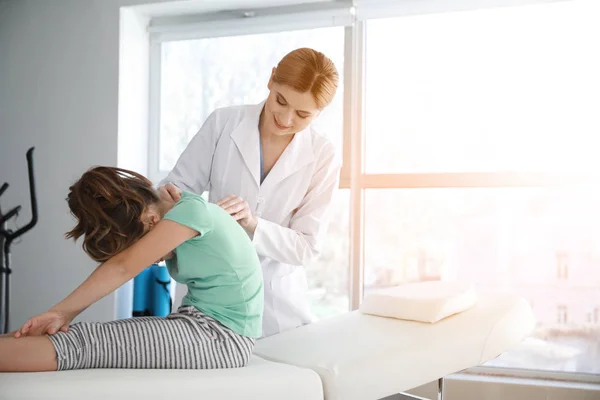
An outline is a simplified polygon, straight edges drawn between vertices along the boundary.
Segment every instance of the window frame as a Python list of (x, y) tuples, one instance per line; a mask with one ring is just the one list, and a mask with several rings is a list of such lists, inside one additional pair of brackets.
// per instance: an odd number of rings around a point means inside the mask
[[(340, 177), (340, 189), (350, 189), (350, 216), (349, 298), (348, 311), (358, 309), (364, 295), (365, 243), (364, 237), (365, 215), (365, 190), (370, 189), (464, 188), (536, 187), (565, 187), (583, 185), (598, 181), (599, 174), (556, 173), (552, 174), (511, 172), (437, 173), (412, 173), (370, 174), (365, 172), (365, 100), (366, 26), (369, 20), (402, 16), (553, 2), (571, 0), (460, 0), (450, 4), (442, 0), (409, 0), (401, 2), (386, 0), (359, 0), (353, 2), (343, 1), (327, 5), (317, 3), (300, 6), (275, 7), (273, 12), (258, 11), (258, 16), (246, 14), (253, 11), (239, 11), (237, 18), (173, 18), (162, 20), (153, 20), (150, 27), (150, 71), (148, 161), (148, 176), (156, 184), (166, 177), (167, 173), (159, 170), (160, 154), (160, 120), (162, 43), (169, 41), (306, 29), (339, 26), (345, 26), (344, 53), (344, 100), (342, 162)], [(509, 378), (552, 380), (585, 383), (600, 383), (600, 375), (578, 373), (485, 366), (478, 366), (464, 372), (468, 375), (494, 375)], [(313, 15), (313, 22), (306, 23), (306, 15)]]
[(157, 184), (165, 178), (168, 173), (160, 170), (160, 135), (161, 113), (161, 86), (162, 64), (162, 42), (150, 37), (149, 64), (149, 118), (147, 171), (149, 180)]

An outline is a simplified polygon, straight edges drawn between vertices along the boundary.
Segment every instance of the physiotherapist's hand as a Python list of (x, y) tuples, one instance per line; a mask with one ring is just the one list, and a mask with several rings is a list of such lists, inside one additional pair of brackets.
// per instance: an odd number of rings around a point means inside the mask
[(39, 336), (49, 334), (54, 334), (60, 331), (67, 332), (70, 323), (74, 317), (56, 310), (51, 310), (29, 319), (20, 329), (15, 332), (14, 337), (17, 338), (24, 336)]
[(158, 188), (159, 195), (161, 199), (170, 202), (174, 203), (178, 202), (181, 198), (181, 193), (182, 193), (181, 189), (172, 183), (168, 183)]
[(216, 202), (217, 205), (221, 207), (233, 217), (248, 233), (253, 234), (256, 228), (258, 222), (257, 218), (253, 215), (247, 202), (239, 196), (230, 195)]

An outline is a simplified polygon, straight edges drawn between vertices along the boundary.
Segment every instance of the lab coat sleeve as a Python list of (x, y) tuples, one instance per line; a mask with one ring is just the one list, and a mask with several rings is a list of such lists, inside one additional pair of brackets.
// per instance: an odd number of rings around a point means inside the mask
[(295, 265), (305, 265), (316, 258), (319, 254), (322, 243), (327, 230), (329, 210), (333, 196), (339, 185), (341, 163), (336, 156), (334, 148), (331, 146), (323, 152), (326, 153), (317, 168), (305, 197), (290, 221), (289, 227), (285, 227), (273, 222), (259, 218), (253, 238), (255, 245), (258, 254), (272, 259), (279, 262)]
[(213, 159), (218, 139), (221, 133), (219, 128), (218, 119), (217, 111), (210, 114), (198, 132), (192, 139), (179, 158), (171, 172), (158, 184), (161, 186), (170, 182), (174, 184), (184, 191), (189, 191), (197, 194), (201, 194), (208, 188)]

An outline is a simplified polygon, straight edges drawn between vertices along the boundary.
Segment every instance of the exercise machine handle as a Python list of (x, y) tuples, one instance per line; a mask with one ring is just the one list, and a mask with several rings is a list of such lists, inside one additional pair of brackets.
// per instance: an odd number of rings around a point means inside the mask
[(38, 220), (38, 207), (35, 186), (34, 166), (33, 157), (34, 147), (31, 147), (27, 152), (26, 156), (28, 165), (29, 187), (30, 191), (31, 213), (31, 218), (30, 222), (13, 233), (8, 237), (6, 242), (5, 247), (9, 245), (13, 240), (22, 235), (31, 229), (35, 226)]
[(22, 206), (16, 206), (15, 208), (11, 209), (8, 213), (4, 215), (0, 215), (0, 227), (7, 221), (14, 216), (20, 211), (21, 207)]
[(8, 183), (4, 183), (0, 188), (0, 196), (8, 189), (9, 185)]

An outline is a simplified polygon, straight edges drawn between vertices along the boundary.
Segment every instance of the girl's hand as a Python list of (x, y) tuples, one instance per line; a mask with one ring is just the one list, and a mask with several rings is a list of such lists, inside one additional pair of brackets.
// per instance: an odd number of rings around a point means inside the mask
[(17, 338), (24, 336), (39, 336), (49, 334), (54, 334), (59, 331), (68, 332), (68, 327), (73, 318), (59, 311), (51, 310), (29, 319), (20, 329), (15, 332), (14, 336)]

